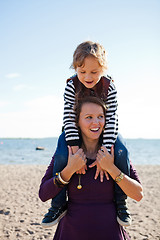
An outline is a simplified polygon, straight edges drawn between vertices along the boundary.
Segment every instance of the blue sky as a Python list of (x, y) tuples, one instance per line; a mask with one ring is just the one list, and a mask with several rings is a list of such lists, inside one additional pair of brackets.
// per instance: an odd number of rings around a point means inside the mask
[(159, 69), (160, 57), (160, 19), (159, 15), (160, 9), (160, 1), (152, 0), (120, 0), (115, 0), (111, 1), (105, 0), (83, 0), (79, 1), (65, 0), (58, 1), (50, 0), (30, 0), (26, 1), (16, 0), (8, 0), (4, 1), (0, 1), (0, 108), (0, 137), (49, 137), (58, 136), (61, 130), (63, 114), (63, 94), (65, 86), (65, 80), (75, 72), (69, 68), (72, 61), (73, 52), (79, 43), (86, 40), (98, 41), (104, 46), (108, 54), (108, 74), (114, 78), (118, 93), (119, 112), (119, 130), (124, 137), (129, 138), (160, 138), (160, 130), (159, 126), (160, 118), (159, 104), (160, 86), (160, 73)]

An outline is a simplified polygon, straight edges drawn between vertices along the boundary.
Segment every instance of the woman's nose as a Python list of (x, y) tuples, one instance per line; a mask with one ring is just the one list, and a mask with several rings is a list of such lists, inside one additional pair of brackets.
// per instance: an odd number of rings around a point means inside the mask
[(99, 122), (97, 118), (94, 118), (93, 120), (93, 124), (99, 124)]

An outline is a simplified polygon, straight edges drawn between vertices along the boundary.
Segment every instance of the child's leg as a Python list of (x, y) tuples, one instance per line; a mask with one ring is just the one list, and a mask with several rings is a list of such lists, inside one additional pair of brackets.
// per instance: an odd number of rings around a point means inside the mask
[[(64, 187), (61, 191), (56, 197), (52, 199), (51, 203), (51, 207), (48, 212), (45, 216), (42, 221), (42, 226), (45, 227), (50, 227), (56, 224), (64, 214), (67, 208), (66, 201), (66, 187)], [(60, 136), (58, 140), (57, 148), (54, 157), (54, 164), (53, 175), (54, 177), (56, 173), (61, 171), (66, 166), (68, 159), (68, 148), (65, 139), (65, 133), (63, 132)]]
[(130, 174), (130, 168), (129, 153), (125, 145), (125, 144), (124, 140), (120, 134), (118, 134), (117, 140), (116, 140), (114, 148), (115, 158), (114, 163), (115, 161), (115, 165), (124, 173), (129, 176)]
[(58, 140), (58, 142), (56, 150), (54, 157), (54, 164), (53, 175), (57, 174), (55, 173), (61, 171), (66, 166), (68, 159), (68, 149), (67, 144), (65, 138), (65, 132), (63, 131)]
[[(114, 150), (115, 160), (115, 165), (125, 174), (129, 176), (130, 174), (130, 167), (129, 154), (127, 149), (124, 143), (124, 141), (120, 134), (119, 134), (115, 143)], [(130, 214), (127, 207), (126, 202), (127, 196), (118, 185), (118, 184), (115, 183), (115, 198), (117, 210), (117, 220), (121, 226), (129, 226), (131, 223), (131, 219)]]

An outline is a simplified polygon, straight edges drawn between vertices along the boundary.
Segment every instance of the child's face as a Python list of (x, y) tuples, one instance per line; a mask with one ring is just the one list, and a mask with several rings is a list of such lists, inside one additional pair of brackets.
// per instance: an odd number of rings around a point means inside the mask
[(86, 88), (92, 88), (98, 83), (100, 79), (103, 74), (103, 72), (102, 68), (98, 62), (96, 58), (92, 57), (87, 57), (86, 59), (85, 57), (84, 63), (81, 67), (77, 67), (76, 70), (78, 78), (83, 85), (85, 85)]

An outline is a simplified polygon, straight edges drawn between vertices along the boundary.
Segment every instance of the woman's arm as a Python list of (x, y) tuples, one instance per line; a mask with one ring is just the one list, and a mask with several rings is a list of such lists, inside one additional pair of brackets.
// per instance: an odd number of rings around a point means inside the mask
[[(53, 173), (54, 159), (54, 155), (52, 159), (52, 160), (43, 178), (42, 179), (41, 184), (39, 190), (39, 195), (40, 199), (44, 202), (50, 199), (55, 197), (62, 189), (61, 187), (57, 186), (57, 185), (54, 180)], [(68, 182), (74, 173), (80, 169), (85, 166), (86, 162), (86, 157), (82, 149), (80, 149), (75, 153), (77, 154), (72, 154), (72, 152), (71, 147), (67, 147), (69, 148), (69, 153), (67, 166), (62, 170), (60, 174), (63, 181)]]
[[(133, 170), (132, 164), (131, 166), (131, 177), (124, 175), (123, 179), (118, 183), (117, 183), (122, 190), (123, 190), (126, 195), (133, 199), (137, 201), (140, 201), (143, 197), (143, 190), (139, 180), (136, 174), (135, 170)], [(97, 155), (97, 160), (102, 168), (103, 169), (107, 171), (113, 179), (114, 181), (121, 173), (120, 169), (118, 169), (114, 164), (114, 151), (112, 147), (111, 150), (111, 154), (108, 153), (107, 149), (103, 146), (101, 151), (100, 149)]]
[[(122, 190), (123, 190), (126, 195), (133, 199), (137, 201), (140, 201), (143, 197), (143, 192), (142, 185), (136, 180), (126, 175), (124, 175), (123, 179), (118, 183), (117, 183)], [(114, 165), (110, 171), (109, 173), (114, 180), (120, 175), (121, 171)]]
[(44, 202), (50, 199), (55, 197), (55, 196), (63, 189), (54, 184), (53, 179), (53, 171), (54, 159), (54, 155), (49, 166), (48, 167), (44, 176), (42, 179), (39, 190), (39, 195), (40, 199)]

